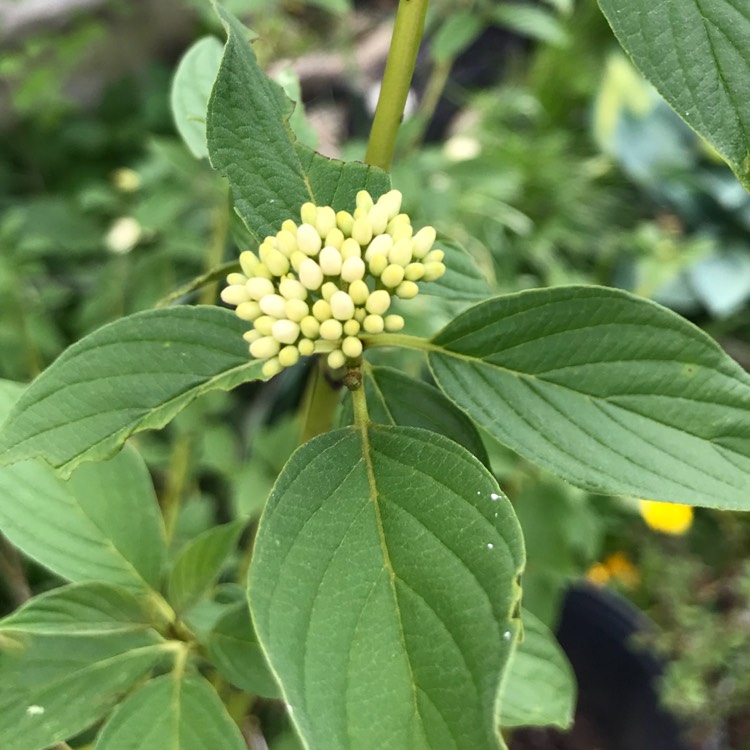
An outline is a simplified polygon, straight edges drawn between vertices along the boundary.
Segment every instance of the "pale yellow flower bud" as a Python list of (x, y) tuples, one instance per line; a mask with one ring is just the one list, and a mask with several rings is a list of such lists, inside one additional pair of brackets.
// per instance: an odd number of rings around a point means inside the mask
[(325, 340), (334, 341), (341, 339), (343, 332), (343, 327), (340, 321), (333, 319), (329, 319), (322, 322), (320, 326), (320, 337)]
[(286, 230), (281, 230), (276, 236), (278, 250), (291, 259), (293, 253), (299, 250), (296, 238), (296, 229), (294, 233)]
[(263, 261), (273, 276), (280, 277), (286, 274), (289, 270), (290, 266), (289, 259), (281, 252), (274, 248), (269, 248), (263, 255), (263, 245), (261, 248), (261, 252), (263, 256)]
[(404, 318), (402, 316), (393, 314), (385, 317), (384, 322), (384, 326), (386, 331), (391, 332), (396, 332), (402, 330), (405, 324)]
[(304, 318), (309, 315), (309, 307), (304, 301), (297, 299), (293, 299), (291, 300), (287, 300), (285, 304), (285, 317), (290, 320), (299, 323)]
[(294, 366), (299, 361), (300, 355), (299, 349), (295, 346), (286, 346), (279, 351), (278, 360), (283, 368)]
[(232, 285), (237, 285), (244, 286), (248, 279), (244, 274), (238, 273), (230, 273), (227, 277), (227, 284), (231, 286)]
[(353, 318), (355, 306), (352, 299), (346, 292), (338, 290), (332, 295), (330, 302), (332, 313), (334, 318), (340, 321), (345, 321)]
[(336, 283), (332, 282), (325, 282), (321, 288), (321, 292), (323, 299), (330, 303), (332, 297), (339, 289)]
[(410, 299), (416, 296), (419, 292), (419, 288), (415, 282), (407, 280), (401, 283), (396, 289), (396, 295), (402, 299)]
[(297, 242), (300, 250), (308, 256), (312, 257), (317, 255), (321, 248), (322, 242), (321, 238), (314, 226), (306, 223), (300, 226), (297, 230)]
[(355, 200), (356, 207), (365, 211), (369, 211), (373, 206), (373, 199), (367, 190), (362, 190), (357, 193)]
[(388, 257), (392, 247), (393, 247), (393, 240), (391, 236), (386, 234), (382, 234), (373, 238), (364, 254), (364, 259), (369, 262), (376, 255), (381, 254)]
[(368, 286), (363, 280), (355, 280), (348, 286), (348, 293), (355, 305), (364, 305), (370, 293)]
[(313, 223), (320, 237), (324, 237), (332, 230), (336, 227), (336, 215), (332, 207), (327, 206), (322, 207), (318, 207), (316, 219)]
[(320, 251), (318, 262), (324, 274), (328, 276), (335, 276), (340, 275), (343, 261), (341, 254), (335, 247), (327, 246)]
[(389, 264), (381, 274), (381, 281), (386, 287), (393, 288), (398, 286), (403, 281), (404, 275), (404, 269), (402, 266), (395, 264)]
[(332, 317), (332, 313), (330, 305), (327, 301), (321, 299), (315, 302), (312, 308), (312, 314), (318, 321), (323, 322), (331, 318)]
[(275, 356), (278, 352), (280, 348), (279, 342), (274, 338), (270, 336), (264, 336), (251, 343), (249, 349), (251, 355), (257, 359), (264, 359)]
[(379, 235), (386, 230), (389, 218), (388, 216), (387, 209), (381, 205), (376, 205), (368, 212), (368, 218), (374, 235)]
[(309, 257), (300, 250), (295, 250), (292, 254), (290, 258), (290, 262), (293, 269), (299, 275), (299, 269), (303, 261)]
[(296, 237), (297, 231), (297, 225), (292, 219), (287, 219), (282, 223), (281, 228), (284, 231), (290, 232), (294, 236)]
[(389, 221), (398, 215), (402, 204), (402, 195), (400, 191), (394, 189), (380, 196), (377, 202), (378, 205), (384, 207)]
[(413, 254), (414, 258), (419, 260), (425, 257), (430, 250), (436, 239), (436, 232), (434, 228), (430, 226), (426, 226), (421, 229), (414, 235), (413, 242)]
[(422, 280), (426, 282), (433, 281), (443, 276), (446, 270), (446, 266), (440, 262), (426, 264), (424, 273)]
[(338, 349), (331, 352), (330, 352), (327, 359), (327, 363), (330, 368), (335, 370), (345, 366), (346, 358), (342, 351)]
[(250, 344), (259, 339), (262, 335), (257, 329), (253, 329), (243, 333), (243, 339), (249, 344)]
[(337, 226), (341, 231), (345, 237), (350, 237), (354, 221), (353, 217), (348, 211), (339, 211), (336, 215)]
[(355, 311), (354, 319), (361, 324), (364, 320), (367, 314), (366, 309), (359, 307)]
[(360, 280), (365, 276), (366, 268), (364, 261), (358, 257), (349, 257), (342, 264), (341, 276), (343, 280), (350, 283), (356, 280)]
[(310, 202), (306, 202), (301, 206), (300, 217), (303, 224), (315, 225), (317, 216), (317, 206)]
[(275, 293), (274, 287), (270, 280), (256, 277), (248, 280), (246, 287), (252, 299), (258, 301), (266, 295)]
[(365, 317), (362, 326), (365, 332), (372, 334), (376, 334), (381, 333), (384, 329), (384, 320), (382, 316), (370, 314)]
[(426, 254), (422, 262), (425, 264), (437, 262), (443, 262), (445, 257), (444, 250), (436, 249), (432, 250)]
[(260, 307), (257, 301), (248, 301), (240, 304), (236, 308), (235, 313), (240, 319), (248, 321), (254, 321), (261, 313)]
[(279, 361), (278, 357), (274, 357), (264, 363), (261, 369), (262, 373), (265, 377), (270, 378), (281, 372), (283, 370), (283, 366)]
[(360, 331), (361, 326), (359, 322), (354, 319), (349, 319), (344, 323), (343, 327), (343, 331), (346, 336), (356, 336)]
[(345, 240), (343, 232), (335, 226), (331, 231), (329, 231), (325, 237), (325, 246), (334, 247), (340, 250)]
[(390, 262), (405, 267), (412, 261), (412, 241), (406, 238), (402, 238), (393, 244), (393, 246), (389, 252), (388, 257)]
[(272, 336), (279, 342), (285, 344), (291, 344), (295, 343), (299, 336), (300, 330), (300, 326), (296, 323), (290, 320), (277, 320), (272, 326)]
[(361, 246), (353, 238), (347, 238), (342, 245), (341, 250), (341, 254), (344, 261), (351, 257), (361, 258), (362, 254)]
[(254, 276), (254, 271), (259, 262), (258, 258), (252, 251), (243, 251), (239, 257), (240, 264), (243, 272), (248, 278)]
[(262, 297), (259, 301), (260, 309), (264, 314), (278, 319), (285, 317), (285, 305), (286, 301), (281, 295), (275, 294), (269, 294)]
[(256, 278), (263, 278), (268, 280), (272, 280), (273, 276), (267, 266), (263, 263), (259, 261), (255, 268), (254, 274)]
[(362, 343), (357, 337), (346, 337), (342, 343), (341, 349), (346, 358), (355, 359), (362, 355), (363, 347)]
[(320, 323), (316, 318), (310, 315), (303, 318), (300, 322), (300, 328), (303, 335), (307, 338), (312, 340), (317, 339), (319, 335)]
[(371, 293), (365, 305), (367, 312), (378, 315), (383, 315), (389, 308), (391, 301), (391, 296), (389, 292), (385, 290), (377, 290)]
[(392, 218), (389, 222), (386, 230), (389, 234), (393, 234), (400, 229), (411, 228), (411, 224), (409, 216), (405, 213), (401, 213)]
[(407, 265), (405, 269), (404, 278), (410, 281), (418, 281), (423, 277), (424, 273), (424, 265), (420, 262), (415, 262)]
[(367, 217), (356, 218), (352, 228), (352, 238), (358, 242), (362, 246), (369, 244), (373, 236), (372, 225)]
[(293, 278), (283, 278), (279, 284), (279, 292), (285, 299), (290, 300), (292, 299), (303, 300), (307, 299), (308, 291), (301, 282)]
[(378, 277), (383, 273), (388, 266), (388, 260), (386, 255), (382, 254), (377, 254), (372, 257), (369, 262), (369, 270), (372, 275)]
[(235, 306), (250, 300), (250, 293), (245, 285), (230, 285), (221, 290), (220, 296), (223, 301), (227, 304)]
[(254, 323), (255, 330), (256, 330), (264, 336), (271, 336), (273, 323), (275, 323), (277, 318), (265, 315), (257, 318)]
[(323, 282), (323, 273), (319, 265), (313, 259), (308, 257), (300, 265), (299, 272), (299, 278), (302, 284), (309, 290), (318, 290)]
[(311, 356), (315, 351), (315, 346), (312, 340), (306, 338), (300, 340), (297, 345), (298, 350), (301, 356)]

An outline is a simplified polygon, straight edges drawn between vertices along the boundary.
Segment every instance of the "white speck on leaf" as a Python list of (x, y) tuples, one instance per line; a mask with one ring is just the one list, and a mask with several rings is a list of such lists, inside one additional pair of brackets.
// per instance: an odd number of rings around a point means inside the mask
[(509, 631), (505, 631), (503, 634), (503, 636), (504, 640), (509, 641), (511, 638), (511, 632)]
[(491, 550), (494, 549), (494, 544), (490, 543), (488, 543), (487, 546), (487, 548)]
[(29, 716), (39, 716), (45, 713), (45, 709), (41, 706), (37, 705), (29, 705), (26, 710), (26, 714)]
[(490, 495), (490, 499), (493, 501), (498, 501), (500, 497), (501, 496), (495, 493), (491, 493)]

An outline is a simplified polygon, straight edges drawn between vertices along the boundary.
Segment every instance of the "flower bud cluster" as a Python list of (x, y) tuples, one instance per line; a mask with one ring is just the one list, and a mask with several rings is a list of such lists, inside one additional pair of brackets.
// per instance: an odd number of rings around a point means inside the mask
[(307, 203), (301, 207), (300, 224), (286, 220), (277, 235), (264, 238), (257, 254), (247, 250), (240, 255), (241, 273), (230, 273), (221, 295), (223, 301), (236, 307), (236, 315), (254, 325), (244, 336), (253, 357), (265, 360), (262, 373), (269, 377), (296, 363), (301, 356), (325, 352), (329, 366), (335, 369), (358, 360), (363, 350), (361, 335), (400, 331), (404, 325), (403, 317), (388, 313), (393, 297), (410, 300), (420, 291), (416, 282), (436, 280), (445, 273), (444, 251), (431, 249), (437, 236), (433, 227), (425, 227), (414, 233), (408, 215), (400, 213), (402, 196), (398, 190), (391, 190), (375, 202), (366, 190), (357, 193), (354, 213)]

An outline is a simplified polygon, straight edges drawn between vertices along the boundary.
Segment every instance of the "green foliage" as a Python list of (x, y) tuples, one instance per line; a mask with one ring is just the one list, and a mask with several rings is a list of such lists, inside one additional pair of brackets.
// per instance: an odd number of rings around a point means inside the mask
[[(414, 747), (496, 748), (494, 709), (499, 674), (514, 645), (519, 590), (516, 581), (523, 562), (522, 540), (510, 507), (491, 475), (475, 458), (451, 441), (423, 429), (371, 426), (360, 429), (346, 428), (322, 436), (302, 447), (290, 460), (276, 485), (261, 522), (250, 573), (249, 595), (258, 633), (281, 684), (297, 728), (309, 747), (343, 748)], [(389, 722), (372, 720), (387, 715)]]

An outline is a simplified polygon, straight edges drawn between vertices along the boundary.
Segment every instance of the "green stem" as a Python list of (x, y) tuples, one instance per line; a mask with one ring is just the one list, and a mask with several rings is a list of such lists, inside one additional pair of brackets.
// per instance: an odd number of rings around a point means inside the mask
[(388, 171), (391, 165), (398, 131), (404, 111), (421, 39), (423, 33), (428, 0), (400, 0), (384, 76), (368, 145), (365, 161)]
[(365, 387), (361, 387), (351, 392), (355, 425), (360, 429), (365, 429), (370, 422), (366, 400)]
[(327, 368), (323, 358), (319, 358), (310, 376), (304, 401), (302, 426), (300, 439), (302, 444), (330, 430), (333, 423), (334, 416), (340, 402), (340, 388), (333, 384), (327, 376)]
[(193, 440), (191, 435), (183, 434), (176, 438), (172, 451), (168, 473), (167, 484), (161, 503), (165, 527), (167, 543), (171, 543), (183, 495), (189, 474)]
[(397, 333), (383, 333), (361, 337), (365, 343), (366, 348), (395, 346), (400, 347), (423, 351), (440, 351), (440, 347), (435, 345), (430, 341), (421, 337)]
[[(224, 255), (230, 220), (230, 197), (228, 189), (221, 203), (214, 211), (212, 235), (207, 251), (205, 261), (205, 276), (211, 274), (212, 270), (221, 264)], [(199, 304), (215, 304), (218, 290), (218, 283), (214, 281), (203, 287), (199, 299)]]

